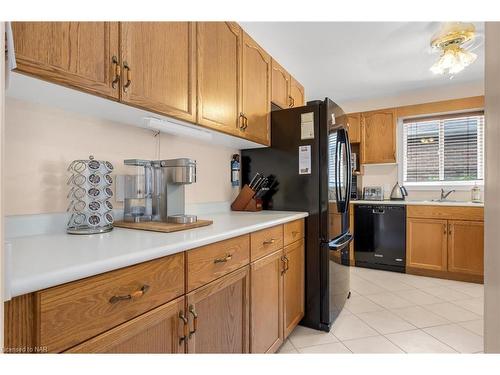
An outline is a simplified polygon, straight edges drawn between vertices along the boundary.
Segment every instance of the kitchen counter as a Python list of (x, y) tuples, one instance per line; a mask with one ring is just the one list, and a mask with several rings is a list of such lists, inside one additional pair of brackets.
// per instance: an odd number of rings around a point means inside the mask
[(406, 200), (402, 201), (392, 200), (377, 201), (367, 200), (351, 200), (351, 203), (356, 204), (362, 204), (385, 205), (413, 205), (446, 206), (453, 206), (476, 207), (484, 207), (484, 203), (475, 203), (468, 201), (451, 201), (439, 202), (428, 200)]
[(191, 249), (281, 224), (306, 217), (308, 213), (300, 212), (264, 211), (254, 213), (225, 211), (200, 215), (200, 219), (211, 219), (215, 223), (206, 227), (170, 233), (163, 233), (117, 228), (108, 233), (95, 235), (69, 235), (64, 232), (7, 238), (6, 249), (6, 266), (5, 285), (6, 299), (91, 276)]

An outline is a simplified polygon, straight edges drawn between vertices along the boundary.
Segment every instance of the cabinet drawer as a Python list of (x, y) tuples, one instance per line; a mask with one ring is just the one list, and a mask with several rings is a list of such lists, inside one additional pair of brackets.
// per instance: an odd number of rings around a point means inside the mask
[(251, 251), (251, 261), (253, 261), (271, 253), (283, 247), (283, 226), (279, 225), (274, 227), (251, 233), (250, 235)]
[(245, 235), (205, 246), (203, 247), (187, 251), (187, 283), (188, 291), (191, 291), (216, 279), (249, 263), (249, 257), (250, 239), (249, 235)]
[(303, 238), (304, 238), (304, 219), (299, 219), (301, 220), (297, 220), (284, 224), (284, 246), (286, 246), (294, 242)]
[(461, 220), (484, 221), (484, 207), (452, 206), (439, 206), (411, 205), (407, 205), (407, 218), (419, 218), (449, 220)]
[(41, 291), (36, 293), (37, 302), (40, 313), (38, 346), (46, 346), (49, 352), (58, 352), (71, 347), (167, 302), (179, 296), (184, 294), (184, 253), (174, 255), (128, 267)]

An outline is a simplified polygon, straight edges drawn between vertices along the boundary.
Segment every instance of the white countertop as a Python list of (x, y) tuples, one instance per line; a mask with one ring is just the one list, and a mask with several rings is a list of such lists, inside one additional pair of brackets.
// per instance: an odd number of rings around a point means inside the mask
[(7, 240), (6, 253), (6, 299), (120, 268), (169, 255), (284, 223), (306, 217), (308, 213), (275, 211), (247, 212), (233, 212), (229, 211), (200, 215), (200, 219), (211, 219), (215, 223), (206, 227), (170, 233), (163, 233), (117, 228), (108, 233), (96, 235), (70, 235), (63, 232), (16, 237)]
[(351, 200), (351, 203), (356, 204), (361, 204), (384, 205), (422, 205), (445, 206), (453, 206), (476, 207), (484, 207), (484, 203), (475, 203), (468, 201), (450, 201), (440, 202), (428, 200), (403, 200), (405, 201), (391, 200), (378, 201), (368, 200)]

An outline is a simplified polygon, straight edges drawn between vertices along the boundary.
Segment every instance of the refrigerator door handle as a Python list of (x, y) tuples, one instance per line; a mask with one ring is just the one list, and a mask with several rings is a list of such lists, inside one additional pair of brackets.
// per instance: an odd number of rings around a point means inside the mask
[(352, 241), (353, 237), (348, 231), (347, 233), (340, 237), (335, 240), (331, 241), (328, 245), (330, 250), (336, 251), (340, 250), (346, 246)]
[(350, 202), (351, 198), (352, 178), (352, 170), (351, 149), (350, 142), (348, 133), (349, 132), (345, 131), (345, 139), (346, 145), (347, 161), (346, 159), (347, 166), (347, 170), (348, 174), (346, 184), (346, 204), (345, 208), (344, 213), (348, 211), (348, 209)]
[(335, 147), (335, 161), (334, 159), (335, 166), (334, 170), (335, 172), (335, 192), (337, 207), (338, 212), (341, 212), (341, 208), (340, 204), (341, 200), (341, 186), (339, 176), (340, 178), (340, 141), (338, 135), (337, 135)]

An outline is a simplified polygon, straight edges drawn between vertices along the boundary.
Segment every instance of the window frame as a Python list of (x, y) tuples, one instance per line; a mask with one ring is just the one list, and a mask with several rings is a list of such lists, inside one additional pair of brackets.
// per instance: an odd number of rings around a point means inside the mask
[(409, 118), (418, 120), (420, 118), (424, 119), (433, 116), (439, 116), (467, 114), (475, 110), (466, 109), (468, 110), (430, 114), (425, 114), (417, 116), (402, 117), (397, 119), (397, 149), (398, 183), (405, 186), (409, 191), (434, 191), (442, 188), (458, 190), (459, 191), (469, 191), (475, 184), (484, 192), (484, 181), (485, 175), (482, 180), (456, 181), (442, 181), (420, 182), (405, 182), (404, 179), (404, 129), (403, 121)]

